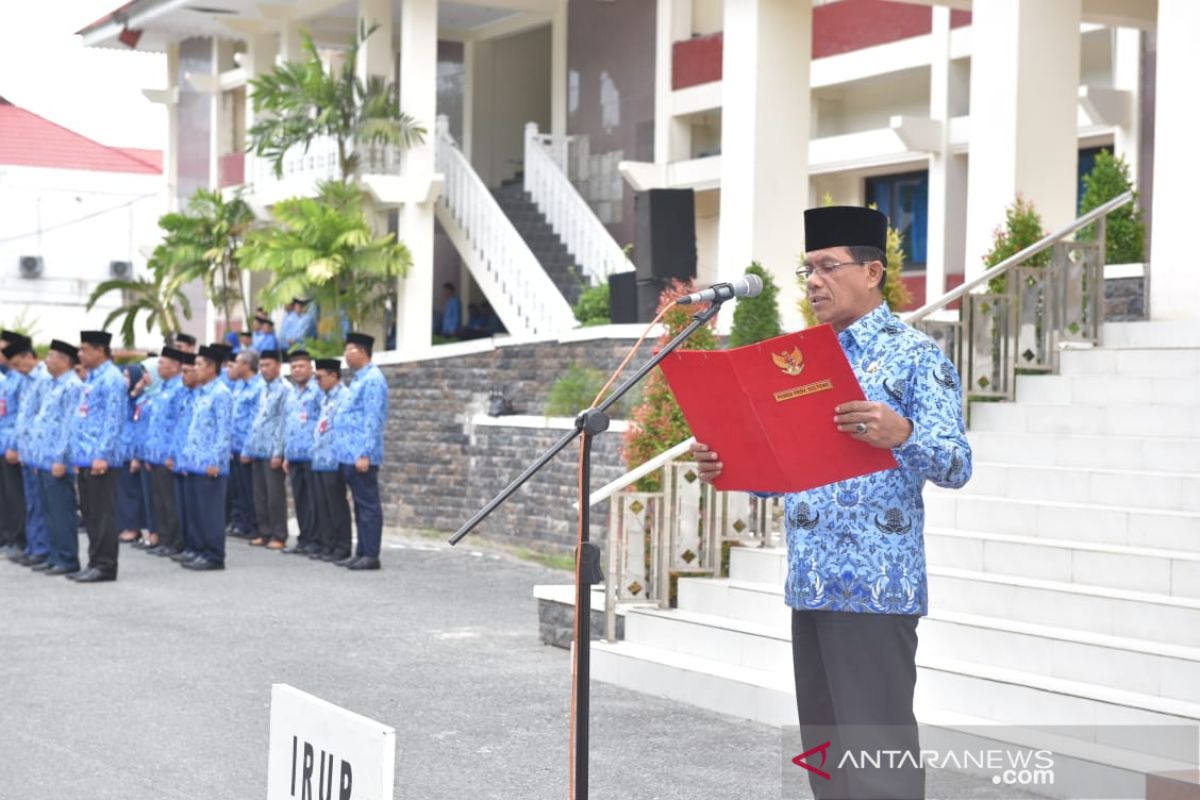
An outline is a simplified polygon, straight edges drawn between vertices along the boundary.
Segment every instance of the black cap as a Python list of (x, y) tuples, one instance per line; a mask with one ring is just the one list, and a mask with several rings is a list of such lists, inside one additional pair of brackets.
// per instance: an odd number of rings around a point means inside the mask
[(112, 338), (112, 333), (105, 331), (81, 331), (80, 336), (81, 342), (96, 346), (109, 346)]
[(220, 364), (233, 359), (233, 352), (232, 347), (221, 342), (215, 342), (208, 345), (211, 350), (219, 352), (222, 356)]
[(256, 321), (262, 324), (269, 324), (273, 325), (273, 321), (268, 317), (260, 315), (256, 315), (255, 318)]
[(873, 247), (886, 252), (888, 223), (887, 217), (877, 210), (858, 206), (827, 206), (805, 210), (804, 214), (805, 226), (805, 251), (809, 252), (834, 247), (862, 246)]
[(73, 360), (77, 360), (78, 356), (78, 348), (68, 343), (58, 340), (52, 340), (50, 344), (49, 349), (66, 355)]
[(17, 339), (11, 340), (9, 344), (4, 347), (2, 351), (5, 358), (10, 359), (27, 352), (33, 352), (32, 342), (26, 338), (22, 337)]
[(243, 330), (238, 332), (239, 338), (253, 338), (253, 332), (249, 330)]
[(334, 358), (324, 358), (315, 360), (315, 366), (317, 370), (324, 370), (334, 372), (341, 372), (341, 360)]
[(225, 357), (224, 351), (220, 347), (208, 345), (204, 345), (199, 348), (197, 355), (210, 361), (216, 365), (220, 365), (224, 363)]
[(176, 361), (180, 363), (184, 363), (184, 357), (190, 354), (172, 347), (164, 347), (159, 358), (167, 358)]
[(287, 359), (290, 361), (298, 358), (311, 359), (310, 353), (302, 348), (297, 348), (287, 353)]
[(182, 365), (193, 366), (196, 362), (197, 353), (182, 352), (180, 361)]
[(369, 350), (373, 348), (373, 344), (375, 340), (373, 336), (358, 332), (349, 332), (346, 337), (346, 344), (354, 344), (365, 348)]
[(145, 356), (147, 358), (155, 358), (159, 356), (158, 351), (148, 350)]
[(12, 342), (20, 338), (24, 337), (24, 335), (18, 332), (7, 329), (0, 330), (0, 339), (10, 342)]
[(278, 361), (283, 361), (282, 353), (276, 349), (274, 350), (265, 350), (259, 353), (260, 361), (268, 359)]
[(195, 346), (197, 342), (196, 337), (185, 333), (179, 333), (174, 336), (174, 341), (177, 343), (182, 343), (191, 346)]
[(307, 305), (312, 300), (304, 298), (295, 297), (291, 300), (294, 304)]

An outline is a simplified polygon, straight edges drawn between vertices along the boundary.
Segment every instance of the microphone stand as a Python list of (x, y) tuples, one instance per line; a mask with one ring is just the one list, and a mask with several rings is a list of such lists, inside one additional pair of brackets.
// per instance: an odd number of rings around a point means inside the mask
[(448, 541), (454, 546), (576, 438), (581, 438), (582, 458), (582, 477), (578, 502), (580, 508), (578, 537), (581, 544), (576, 554), (578, 574), (575, 590), (575, 616), (578, 634), (574, 651), (576, 679), (573, 689), (576, 710), (575, 729), (575, 800), (588, 800), (588, 752), (590, 697), (590, 647), (591, 587), (605, 580), (600, 568), (600, 549), (589, 541), (591, 460), (592, 438), (608, 429), (610, 420), (605, 412), (698, 329), (712, 319), (732, 293), (719, 293), (711, 304), (697, 312), (688, 326), (662, 348), (597, 406), (583, 411), (576, 417), (574, 428), (564, 435), (459, 529)]

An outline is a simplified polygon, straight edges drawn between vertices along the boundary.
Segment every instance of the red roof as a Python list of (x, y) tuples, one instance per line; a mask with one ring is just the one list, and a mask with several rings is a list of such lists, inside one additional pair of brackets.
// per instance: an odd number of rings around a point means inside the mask
[(0, 164), (66, 169), (144, 174), (161, 174), (161, 151), (109, 147), (65, 128), (17, 106), (0, 97)]

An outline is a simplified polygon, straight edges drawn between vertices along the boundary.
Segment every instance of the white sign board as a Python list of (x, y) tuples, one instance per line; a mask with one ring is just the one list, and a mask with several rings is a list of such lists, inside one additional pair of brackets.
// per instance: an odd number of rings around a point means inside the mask
[(394, 782), (395, 729), (351, 712), (285, 684), (273, 684), (271, 697), (268, 778), (268, 800), (392, 800)]

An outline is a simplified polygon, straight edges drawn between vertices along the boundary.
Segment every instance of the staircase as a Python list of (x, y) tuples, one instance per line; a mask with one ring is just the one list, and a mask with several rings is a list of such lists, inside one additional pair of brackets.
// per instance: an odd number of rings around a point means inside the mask
[[(930, 613), (919, 625), (917, 706), (919, 719), (1037, 725), (1195, 725), (1200, 719), (1200, 322), (1137, 322), (1104, 325), (1102, 348), (1062, 350), (1059, 375), (1018, 376), (1015, 402), (973, 403), (969, 436), (974, 452), (974, 477), (962, 491), (926, 487)], [(627, 608), (624, 642), (592, 644), (595, 679), (772, 724), (795, 724), (788, 609), (782, 599), (787, 554), (781, 549), (733, 548), (729, 579), (680, 578), (677, 609)], [(1195, 763), (1195, 752), (1164, 752), (1160, 741), (1127, 738), (1107, 743), (1122, 751)]]
[(570, 305), (574, 306), (586, 285), (574, 258), (524, 188), (524, 176), (519, 176), (503, 182), (500, 187), (492, 190), (493, 195), (508, 218), (546, 272)]

